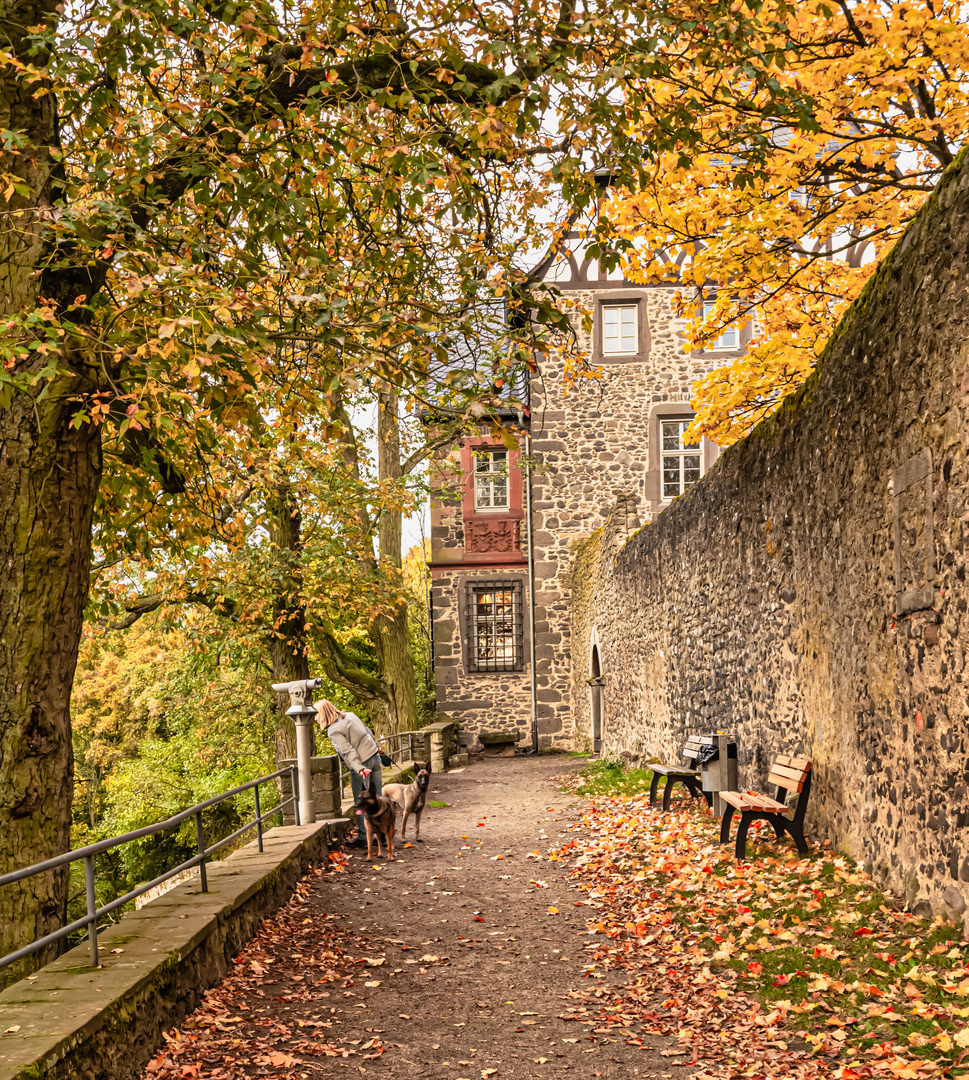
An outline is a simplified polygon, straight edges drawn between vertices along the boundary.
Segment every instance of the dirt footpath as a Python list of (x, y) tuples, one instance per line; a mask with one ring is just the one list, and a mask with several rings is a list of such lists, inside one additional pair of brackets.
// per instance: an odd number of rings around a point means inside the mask
[[(155, 1063), (148, 1075), (178, 1076), (189, 1061), (196, 1077), (344, 1077), (358, 1073), (413, 1080), (520, 1080), (527, 1078), (670, 1076), (670, 1063), (655, 1050), (632, 1044), (621, 1034), (568, 1019), (576, 1006), (568, 991), (591, 989), (584, 975), (587, 906), (575, 906), (577, 895), (568, 888), (563, 863), (547, 860), (547, 851), (577, 835), (567, 830), (578, 818), (574, 797), (561, 793), (549, 777), (574, 770), (575, 761), (562, 757), (481, 759), (463, 770), (432, 776), (429, 799), (450, 804), (424, 810), (421, 844), (399, 849), (396, 861), (374, 860), (350, 849), (346, 871), (310, 876), (302, 893), (240, 957), (236, 973), (215, 991), (208, 1007), (187, 1020), (183, 1030), (194, 1046)], [(647, 1040), (655, 1048), (666, 1043), (654, 1036)]]

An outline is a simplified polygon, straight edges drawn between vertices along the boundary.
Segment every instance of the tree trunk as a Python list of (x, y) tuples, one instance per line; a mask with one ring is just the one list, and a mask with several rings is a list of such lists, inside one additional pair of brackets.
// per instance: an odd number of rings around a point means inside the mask
[[(80, 397), (93, 388), (85, 378), (85, 357), (71, 354), (72, 343), (66, 336), (58, 341), (61, 371), (77, 363), (76, 371), (14, 391), (0, 413), (0, 668), (0, 873), (62, 854), (69, 849), (73, 774), (69, 703), (89, 582), (92, 515), (101, 472), (100, 430), (91, 423), (72, 428)], [(50, 160), (56, 142), (56, 100), (46, 85), (26, 79), (9, 63), (0, 67), (0, 108), (4, 128), (16, 130), (27, 144), (8, 144), (0, 159), (0, 170), (18, 179), (19, 192), (10, 184), (0, 200), (0, 315), (4, 322), (6, 370), (16, 379), (36, 374), (53, 358), (42, 349), (26, 350), (29, 334), (20, 334), (16, 321), (36, 310), (55, 183), (61, 169)], [(57, 928), (66, 910), (68, 876), (66, 870), (30, 878), (0, 890), (0, 953), (7, 953)], [(0, 34), (9, 53), (43, 68), (43, 56), (28, 57), (27, 29), (56, 21), (56, 0), (5, 3), (0, 18)], [(0, 972), (0, 982), (9, 983), (52, 958), (57, 946)]]
[[(281, 482), (268, 498), (270, 544), (280, 569), (273, 613), (274, 618), (270, 641), (270, 651), (274, 682), (286, 682), (309, 678), (305, 628), (306, 619), (301, 597), (301, 517), (292, 491), (288, 484)], [(278, 694), (279, 709), (276, 733), (276, 760), (293, 759), (296, 755), (295, 723), (285, 713), (291, 702), (288, 694)]]
[[(386, 723), (389, 733), (416, 729), (419, 725), (414, 662), (410, 646), (407, 605), (400, 604), (390, 617), (380, 616), (372, 624), (370, 635), (378, 656), (380, 676), (386, 696), (379, 706), (382, 728)], [(380, 480), (400, 482), (402, 475), (398, 396), (392, 388), (384, 388), (379, 392), (377, 429), (378, 443), (378, 467)], [(390, 565), (399, 573), (402, 565), (402, 541), (403, 517), (395, 499), (382, 510), (378, 526), (379, 554), (382, 565)]]
[[(0, 837), (0, 873), (62, 854), (69, 849), (73, 784), (73, 765), (69, 705), (89, 581), (92, 514), (101, 471), (100, 431), (89, 423), (74, 431), (70, 422), (75, 409), (59, 395), (40, 403), (20, 394), (0, 416), (0, 561), (5, 575), (0, 600)], [(4, 954), (56, 928), (66, 911), (67, 870), (33, 877), (0, 890), (0, 953)], [(56, 948), (4, 971), (6, 982), (19, 977), (56, 955)]]

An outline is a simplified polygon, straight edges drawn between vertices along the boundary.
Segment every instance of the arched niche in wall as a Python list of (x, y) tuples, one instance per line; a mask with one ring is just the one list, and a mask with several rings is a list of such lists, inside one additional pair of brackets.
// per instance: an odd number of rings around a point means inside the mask
[(590, 666), (590, 676), (588, 683), (590, 690), (590, 698), (591, 730), (593, 745), (593, 752), (597, 754), (601, 752), (603, 732), (603, 695), (604, 679), (599, 644), (594, 634), (593, 639)]

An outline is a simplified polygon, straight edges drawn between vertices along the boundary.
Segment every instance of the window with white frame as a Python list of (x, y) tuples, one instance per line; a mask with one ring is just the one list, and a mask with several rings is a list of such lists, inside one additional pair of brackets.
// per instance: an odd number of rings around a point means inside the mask
[(688, 443), (683, 435), (691, 422), (691, 418), (661, 418), (660, 423), (662, 470), (662, 496), (664, 500), (675, 498), (700, 479), (702, 455), (700, 445), (696, 443)]
[(604, 304), (601, 309), (602, 329), (602, 355), (635, 355), (639, 350), (638, 304)]
[(467, 607), (469, 671), (490, 672), (523, 670), (522, 582), (515, 580), (477, 583), (468, 586)]
[[(738, 332), (736, 323), (725, 328), (722, 334), (713, 341), (706, 344), (705, 350), (725, 350), (736, 351), (738, 347)], [(708, 318), (716, 303), (715, 299), (703, 300), (703, 319)]]
[(476, 451), (474, 457), (474, 503), (476, 511), (495, 511), (508, 510), (510, 505), (509, 494), (508, 450), (498, 450)]

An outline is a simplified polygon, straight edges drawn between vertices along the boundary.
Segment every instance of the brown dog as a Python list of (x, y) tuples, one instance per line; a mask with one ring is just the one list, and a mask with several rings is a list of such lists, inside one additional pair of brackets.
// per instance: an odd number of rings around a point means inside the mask
[(389, 784), (384, 786), (382, 794), (394, 804), (397, 811), (403, 814), (401, 833), (402, 840), (406, 840), (406, 826), (412, 813), (415, 819), (415, 842), (422, 842), (420, 835), (420, 823), (430, 779), (430, 763), (417, 772), (415, 780), (409, 785), (399, 784)]
[(356, 807), (364, 812), (367, 835), (367, 859), (373, 859), (373, 838), (377, 836), (377, 855), (380, 855), (380, 837), (384, 837), (388, 862), (394, 859), (394, 848), (393, 844), (396, 828), (396, 814), (394, 804), (388, 799), (377, 795), (373, 788), (368, 787), (363, 790), (356, 800)]

